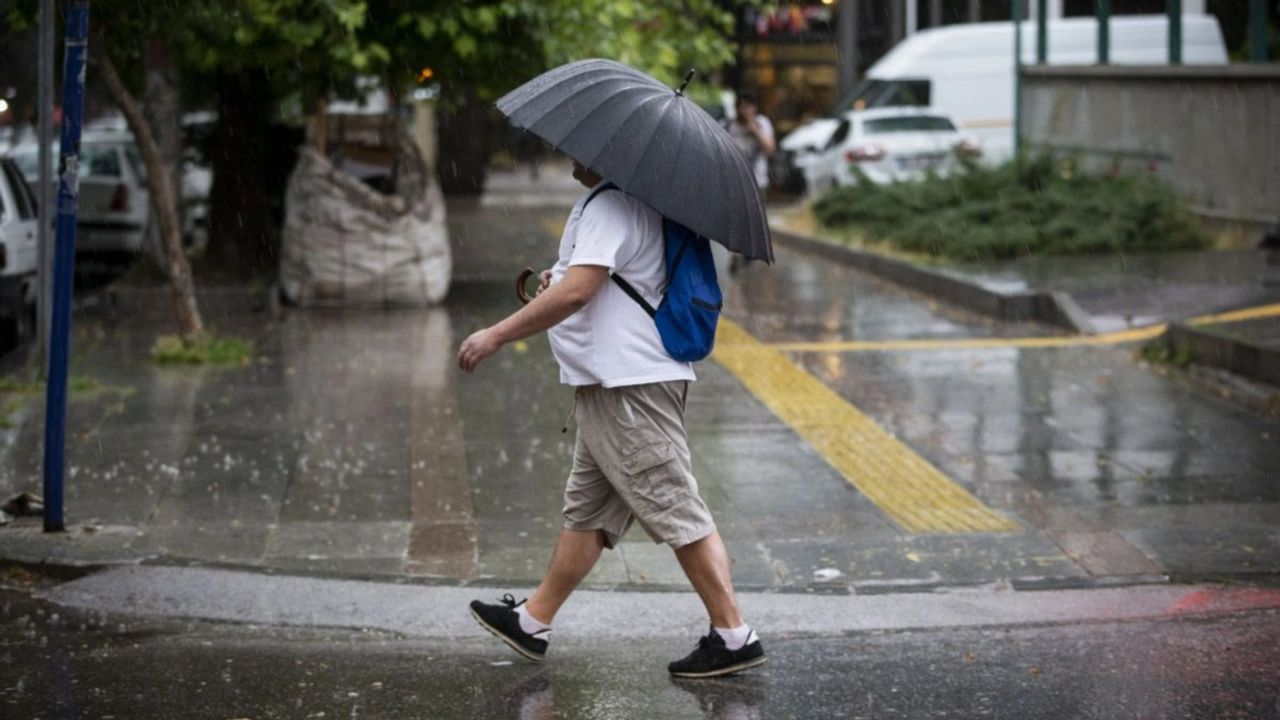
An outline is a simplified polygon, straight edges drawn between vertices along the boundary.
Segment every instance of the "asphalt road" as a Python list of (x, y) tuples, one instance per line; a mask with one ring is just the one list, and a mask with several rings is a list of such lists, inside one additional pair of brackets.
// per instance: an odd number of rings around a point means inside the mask
[[(685, 653), (693, 639), (574, 636), (557, 637), (544, 665), (529, 664), (490, 638), (422, 639), (384, 631), (298, 628), (124, 615), (58, 607), (13, 591), (0, 591), (0, 714), (7, 718), (536, 718), (977, 718), (1274, 718), (1280, 716), (1280, 627), (1275, 609), (1135, 620), (809, 634), (763, 634), (770, 660), (762, 669), (733, 678), (699, 682), (673, 682), (665, 673), (665, 662)], [(441, 607), (427, 612), (452, 613), (456, 608)]]

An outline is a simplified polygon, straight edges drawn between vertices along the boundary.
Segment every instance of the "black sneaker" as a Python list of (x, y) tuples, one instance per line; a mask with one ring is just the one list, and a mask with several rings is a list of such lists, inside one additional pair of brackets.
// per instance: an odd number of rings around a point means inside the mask
[(693, 652), (684, 658), (669, 664), (668, 669), (672, 676), (686, 678), (707, 678), (728, 675), (764, 664), (766, 660), (762, 645), (752, 630), (747, 643), (735, 651), (728, 650), (723, 639), (715, 630), (711, 629), (708, 635), (699, 639), (698, 645)]
[(470, 603), (471, 614), (480, 625), (527, 659), (540, 662), (544, 659), (548, 644), (547, 640), (536, 636), (549, 633), (550, 629), (544, 630), (532, 635), (522, 630), (515, 608), (527, 601), (525, 599), (517, 603), (512, 595), (504, 594), (501, 605), (484, 604), (477, 600)]

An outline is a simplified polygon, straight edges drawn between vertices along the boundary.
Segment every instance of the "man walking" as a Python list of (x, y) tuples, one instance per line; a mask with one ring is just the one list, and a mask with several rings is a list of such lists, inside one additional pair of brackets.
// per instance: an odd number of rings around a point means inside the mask
[(690, 655), (667, 666), (671, 675), (682, 677), (713, 677), (749, 669), (766, 661), (762, 645), (741, 615), (733, 588), (727, 551), (693, 478), (684, 424), (686, 393), (694, 375), (691, 365), (670, 358), (649, 315), (609, 277), (612, 272), (622, 277), (653, 307), (660, 303), (665, 278), (662, 217), (645, 203), (604, 182), (603, 178), (575, 162), (574, 177), (590, 190), (574, 206), (562, 235), (557, 264), (541, 274), (540, 292), (528, 305), (495, 325), (472, 334), (460, 345), (458, 364), (468, 374), (505, 344), (547, 330), (563, 383), (574, 386), (577, 433), (572, 468), (566, 484), (564, 506), (565, 522), (542, 582), (527, 600), (518, 603), (509, 595), (497, 606), (474, 601), (470, 610), (480, 624), (526, 658), (541, 662), (548, 647), (546, 636), (557, 613), (606, 548), (612, 549), (635, 521), (655, 541), (669, 544), (708, 613), (711, 629)]

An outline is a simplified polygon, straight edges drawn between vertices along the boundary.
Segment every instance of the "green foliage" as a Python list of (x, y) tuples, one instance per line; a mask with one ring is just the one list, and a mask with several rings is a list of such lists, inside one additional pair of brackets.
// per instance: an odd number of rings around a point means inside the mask
[[(175, 52), (185, 79), (250, 68), (266, 69), (280, 97), (296, 95), (305, 109), (325, 94), (355, 97), (358, 76), (380, 75), (393, 88), (403, 87), (428, 66), (444, 89), (447, 104), (461, 87), (488, 101), (551, 66), (586, 57), (609, 57), (637, 67), (674, 86), (692, 66), (707, 76), (733, 59), (732, 30), (736, 9), (759, 0), (467, 0), (191, 0), (187, 2), (139, 3), (135, 0), (93, 0), (91, 25), (96, 42), (106, 42), (119, 69), (133, 87), (140, 87), (141, 69), (148, 42), (158, 40)], [(33, 25), (38, 7), (37, 0), (16, 0), (6, 19), (17, 29)], [(695, 82), (690, 93), (708, 92)]]
[(1190, 346), (1183, 344), (1179, 344), (1172, 349), (1163, 339), (1161, 341), (1142, 347), (1139, 352), (1139, 358), (1153, 364), (1185, 368), (1193, 361), (1193, 355)]
[(862, 177), (856, 185), (832, 191), (814, 204), (814, 212), (823, 225), (834, 228), (858, 228), (900, 250), (960, 260), (1002, 259), (1034, 254), (1060, 255), (1102, 253), (1127, 253), (1203, 249), (1210, 241), (1175, 194), (1153, 177), (1096, 175), (1079, 172), (1074, 161), (1042, 156), (1019, 163), (1013, 161), (995, 169), (964, 161), (962, 169), (945, 178), (932, 176), (922, 181), (877, 185)]
[(391, 0), (372, 4), (361, 37), (389, 48), (388, 72), (394, 85), (411, 79), (424, 67), (431, 67), (434, 79), (446, 89), (445, 102), (450, 102), (449, 91), (465, 85), (481, 99), (491, 100), (547, 68), (578, 59), (598, 57), (612, 58), (643, 70), (675, 86), (690, 66), (700, 69), (705, 77), (733, 59), (734, 47), (731, 40), (735, 10), (745, 2), (725, 3), (711, 0), (479, 0), (472, 2), (441, 2), (424, 4), (413, 0)]
[(164, 365), (241, 365), (249, 363), (252, 352), (252, 345), (247, 341), (232, 337), (219, 337), (209, 333), (192, 339), (185, 340), (178, 336), (168, 335), (158, 337), (151, 351), (151, 357), (154, 362)]
[(610, 58), (643, 70), (669, 85), (677, 86), (690, 68), (697, 68), (702, 75), (689, 89), (707, 87), (705, 82), (711, 74), (734, 59), (733, 31), (735, 14), (746, 2), (723, 3), (716, 0), (563, 0), (546, 4), (546, 15), (541, 29), (550, 66), (588, 57)]

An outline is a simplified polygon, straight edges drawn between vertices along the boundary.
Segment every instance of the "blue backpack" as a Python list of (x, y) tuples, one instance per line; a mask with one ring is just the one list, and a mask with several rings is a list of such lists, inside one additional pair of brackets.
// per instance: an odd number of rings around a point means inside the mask
[[(683, 362), (694, 362), (706, 358), (713, 348), (717, 323), (723, 301), (717, 278), (709, 241), (678, 222), (663, 217), (666, 271), (666, 287), (658, 307), (654, 308), (624, 279), (614, 272), (610, 278), (654, 319), (664, 348), (673, 359)], [(597, 194), (608, 189), (618, 189), (611, 182), (594, 191), (583, 205), (584, 209)]]

